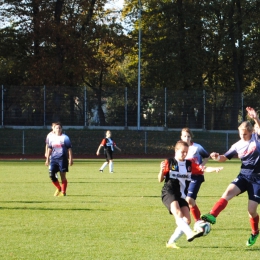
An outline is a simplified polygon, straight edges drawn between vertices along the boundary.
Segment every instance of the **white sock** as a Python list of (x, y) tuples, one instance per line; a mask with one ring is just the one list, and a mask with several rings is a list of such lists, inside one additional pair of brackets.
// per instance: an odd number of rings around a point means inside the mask
[(108, 162), (104, 162), (100, 169), (101, 170), (105, 170), (103, 169), (107, 166)]
[(177, 218), (176, 221), (177, 226), (184, 232), (187, 237), (192, 231), (192, 230), (185, 220), (182, 218)]
[(177, 241), (184, 233), (180, 228), (180, 227), (177, 226), (174, 232), (170, 238), (168, 242), (168, 244), (171, 244)]
[(109, 167), (110, 172), (113, 172), (113, 162), (111, 161), (110, 160)]

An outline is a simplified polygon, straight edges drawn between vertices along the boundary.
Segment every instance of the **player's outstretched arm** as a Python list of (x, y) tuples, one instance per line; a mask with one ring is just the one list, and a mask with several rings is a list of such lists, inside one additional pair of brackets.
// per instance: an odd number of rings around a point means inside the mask
[(160, 164), (160, 170), (158, 176), (158, 181), (161, 182), (164, 180), (164, 173), (165, 165), (165, 161), (162, 161)]
[(217, 173), (222, 170), (223, 170), (224, 167), (205, 167), (204, 170), (204, 172), (217, 172)]
[(211, 158), (216, 161), (220, 162), (224, 162), (228, 159), (223, 155), (221, 155), (218, 153), (214, 152), (213, 151), (210, 155)]
[(100, 154), (100, 150), (102, 146), (103, 145), (99, 145), (98, 149), (96, 153), (96, 155), (99, 155)]
[(117, 146), (115, 145), (114, 147), (121, 152), (121, 149)]
[(260, 134), (260, 121), (258, 115), (254, 109), (255, 108), (247, 107), (246, 108), (246, 109), (248, 113), (248, 117), (252, 118), (254, 120), (257, 127), (253, 127), (256, 129), (258, 129), (257, 132), (259, 136)]

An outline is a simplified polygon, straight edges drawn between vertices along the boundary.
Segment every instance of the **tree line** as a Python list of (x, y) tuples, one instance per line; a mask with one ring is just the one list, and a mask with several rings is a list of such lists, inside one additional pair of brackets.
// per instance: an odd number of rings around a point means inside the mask
[[(258, 108), (259, 78), (259, 61), (260, 43), (259, 38), (260, 18), (258, 12), (260, 5), (259, 1), (233, 0), (219, 1), (149, 0), (126, 0), (122, 10), (107, 7), (108, 0), (73, 1), (63, 0), (8, 0), (0, 2), (0, 16), (1, 20), (0, 39), (0, 83), (6, 87), (6, 91), (12, 93), (20, 86), (27, 86), (19, 89), (20, 105), (26, 107), (32, 95), (38, 96), (32, 90), (36, 86), (44, 86), (53, 93), (53, 100), (48, 106), (58, 109), (57, 103), (60, 97), (67, 97), (72, 111), (75, 106), (75, 97), (86, 86), (88, 95), (92, 97), (88, 105), (97, 107), (100, 125), (107, 125), (106, 116), (103, 108), (105, 100), (113, 93), (122, 93), (124, 88), (132, 89), (133, 93), (137, 92), (138, 66), (138, 52), (141, 47), (141, 93), (166, 89), (176, 91), (204, 90), (212, 95), (206, 104), (211, 112), (211, 129), (215, 128), (220, 117), (227, 117), (232, 129), (236, 129), (241, 117), (241, 110), (248, 105)], [(183, 97), (184, 110), (179, 112), (186, 114), (192, 113), (192, 105)], [(136, 95), (129, 105), (136, 112), (137, 101)], [(118, 101), (113, 103), (115, 111), (122, 109), (119, 96)], [(240, 97), (242, 93), (250, 103), (241, 104)], [(172, 106), (178, 97), (171, 97)], [(223, 109), (230, 108), (224, 116)], [(141, 33), (141, 45), (138, 45)]]

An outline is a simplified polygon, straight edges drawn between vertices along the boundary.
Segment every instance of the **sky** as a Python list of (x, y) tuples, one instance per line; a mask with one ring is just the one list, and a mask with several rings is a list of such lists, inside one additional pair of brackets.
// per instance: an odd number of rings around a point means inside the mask
[(109, 4), (109, 6), (114, 7), (112, 8), (117, 8), (122, 9), (123, 8), (124, 0), (111, 0)]

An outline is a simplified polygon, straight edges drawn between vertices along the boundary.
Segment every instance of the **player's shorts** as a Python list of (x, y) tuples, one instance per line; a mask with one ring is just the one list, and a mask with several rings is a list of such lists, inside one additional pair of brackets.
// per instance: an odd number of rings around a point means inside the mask
[(51, 173), (64, 172), (68, 172), (68, 160), (67, 158), (59, 159), (60, 160), (52, 158), (51, 162), (50, 163), (50, 171)]
[(170, 208), (171, 210), (171, 203), (174, 201), (178, 201), (180, 208), (185, 206), (188, 207), (188, 205), (187, 201), (179, 196), (175, 196), (177, 195), (171, 193), (167, 193), (162, 196), (162, 201), (164, 205), (165, 205), (168, 210), (170, 214), (172, 214)]
[(106, 149), (104, 150), (105, 152), (105, 157), (108, 163), (110, 160), (113, 160), (113, 151), (110, 149)]
[(241, 193), (240, 194), (247, 191), (249, 200), (251, 200), (257, 202), (259, 205), (260, 201), (260, 174), (258, 175), (249, 175), (239, 174), (231, 183), (237, 186), (241, 191)]
[(193, 198), (195, 200), (196, 200), (201, 184), (203, 183), (205, 179), (204, 180), (204, 175), (191, 175), (191, 180), (188, 187), (188, 191), (187, 196)]

